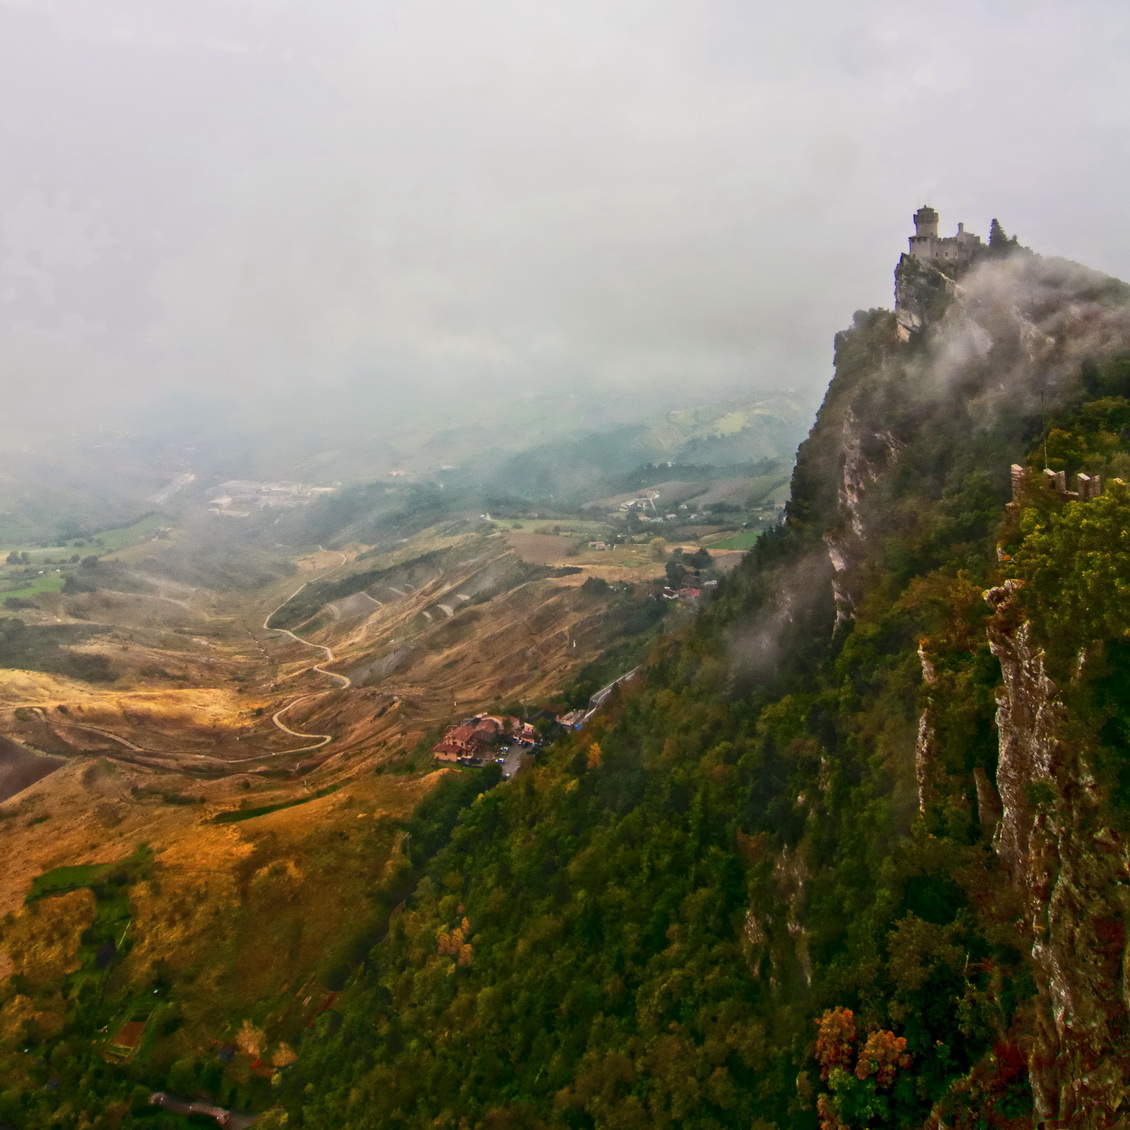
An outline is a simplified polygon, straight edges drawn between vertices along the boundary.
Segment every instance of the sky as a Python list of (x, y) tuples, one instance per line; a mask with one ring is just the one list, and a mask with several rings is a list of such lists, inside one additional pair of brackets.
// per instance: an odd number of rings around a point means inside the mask
[(150, 404), (183, 405), (186, 395), (261, 408), (352, 388), (441, 407), (544, 389), (666, 390), (695, 403), (727, 391), (796, 391), (816, 402), (831, 374), (832, 338), (858, 308), (892, 305), (892, 272), (919, 204), (931, 202), (947, 235), (959, 221), (985, 237), (994, 215), (1025, 244), (1130, 279), (1125, 187), (1130, 175), (1130, 5), (1114, 2), (797, 0), (787, 5), (726, 0), (226, 0), (0, 0), (0, 350), (4, 441), (60, 430), (123, 426)]

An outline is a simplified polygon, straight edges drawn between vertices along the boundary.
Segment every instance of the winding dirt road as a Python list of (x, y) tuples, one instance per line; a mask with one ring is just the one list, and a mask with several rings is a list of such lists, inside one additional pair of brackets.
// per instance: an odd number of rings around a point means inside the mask
[[(302, 739), (318, 739), (314, 744), (291, 750), (286, 753), (299, 753), (319, 749), (333, 740), (333, 735), (305, 733), (293, 730), (281, 721), (281, 716), (294, 707), (313, 698), (320, 697), (327, 692), (316, 692), (301, 696), (288, 703), (273, 714), (271, 720), (276, 727), (289, 735)], [(265, 616), (262, 627), (264, 631), (273, 632), (286, 636), (300, 644), (322, 651), (325, 656), (323, 663), (333, 662), (336, 658), (332, 650), (327, 646), (314, 643), (303, 639), (288, 629), (270, 628), (269, 621), (276, 613), (306, 588), (309, 582), (305, 582)], [(347, 676), (326, 669), (320, 664), (314, 664), (311, 669), (336, 681), (341, 688), (348, 688), (353, 684)], [(318, 580), (325, 578), (344, 566), (348, 561), (348, 556), (337, 551), (342, 559), (339, 564), (321, 575)]]
[[(173, 753), (169, 751), (147, 749), (107, 729), (49, 716), (45, 708), (38, 706), (31, 707), (47, 725), (94, 734), (117, 743), (132, 752), (162, 759), (190, 757), (230, 765), (259, 760), (265, 757), (296, 754), (322, 748), (333, 740), (333, 735), (306, 733), (292, 729), (281, 720), (286, 712), (309, 700), (321, 697), (329, 691), (304, 693), (284, 705), (271, 716), (272, 723), (280, 730), (290, 736), (313, 743), (291, 750), (258, 752), (248, 757), (236, 759), (225, 759), (202, 753)], [(324, 655), (322, 662), (304, 670), (313, 670), (333, 680), (340, 688), (348, 688), (353, 684), (347, 676), (326, 669), (321, 664), (335, 661), (336, 657), (329, 647), (304, 640), (288, 629), (269, 628), (270, 618), (302, 591), (310, 582), (305, 582), (265, 616), (262, 630), (287, 636), (299, 644), (322, 651)], [(339, 553), (341, 562), (315, 579), (320, 580), (342, 568), (350, 559), (343, 553)], [(189, 608), (188, 604), (171, 598), (162, 598)]]

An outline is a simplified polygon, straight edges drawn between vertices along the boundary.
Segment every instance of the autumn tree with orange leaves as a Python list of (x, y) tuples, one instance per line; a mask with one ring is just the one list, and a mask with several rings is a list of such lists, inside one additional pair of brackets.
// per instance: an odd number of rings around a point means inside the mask
[(817, 1107), (821, 1130), (861, 1130), (868, 1127), (889, 1125), (891, 1112), (891, 1094), (899, 1078), (898, 1072), (909, 1068), (911, 1061), (906, 1051), (906, 1039), (886, 1030), (870, 1031), (860, 1048), (852, 1009), (837, 1008), (826, 1011), (817, 1021), (817, 1037), (815, 1055), (821, 1069), (821, 1080), (828, 1085), (828, 1091), (818, 1096)]

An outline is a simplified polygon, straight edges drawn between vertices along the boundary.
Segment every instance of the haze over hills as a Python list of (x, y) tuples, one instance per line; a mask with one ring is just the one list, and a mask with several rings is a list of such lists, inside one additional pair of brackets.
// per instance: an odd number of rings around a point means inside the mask
[(127, 523), (151, 508), (201, 498), (215, 485), (231, 479), (300, 481), (317, 484), (360, 485), (400, 470), (418, 479), (438, 480), (446, 469), (460, 487), (512, 491), (515, 481), (525, 490), (533, 486), (527, 468), (533, 463), (542, 494), (599, 484), (601, 476), (626, 471), (644, 462), (669, 461), (726, 465), (790, 457), (808, 425), (813, 405), (798, 395), (753, 396), (700, 405), (682, 395), (667, 407), (660, 399), (573, 394), (485, 398), (454, 411), (450, 405), (399, 411), (399, 405), (355, 403), (359, 398), (265, 406), (261, 418), (231, 415), (222, 401), (170, 406), (168, 411), (136, 419), (116, 433), (58, 437), (39, 452), (10, 450), (0, 455), (0, 545), (49, 544), (67, 536)]

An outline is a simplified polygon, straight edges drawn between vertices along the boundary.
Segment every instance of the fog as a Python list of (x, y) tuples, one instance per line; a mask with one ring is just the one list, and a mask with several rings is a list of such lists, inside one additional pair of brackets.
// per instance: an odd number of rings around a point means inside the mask
[(1052, 256), (1011, 255), (1002, 259), (985, 259), (961, 278), (956, 301), (950, 306), (919, 363), (914, 366), (914, 378), (924, 400), (951, 395), (954, 385), (965, 383), (979, 370), (983, 383), (982, 396), (999, 400), (1000, 412), (1034, 411), (1046, 395), (1052, 405), (1076, 382), (1084, 365), (1100, 365), (1125, 354), (1130, 347), (1130, 287), (1111, 283), (1110, 278), (1077, 263)]
[(985, 237), (994, 215), (1025, 244), (1130, 277), (1123, 211), (1128, 164), (1130, 10), (1122, 3), (795, 3), (786, 7), (721, 0), (546, 4), (515, 0), (320, 1), (0, 0), (0, 121), (5, 157), (0, 174), (0, 348), (3, 358), (3, 445), (26, 444), (47, 433), (133, 428), (204, 405), (217, 418), (302, 411), (302, 403), (377, 402), (386, 421), (413, 404), (439, 412), (523, 392), (612, 389), (694, 400), (734, 389), (797, 390), (815, 403), (830, 375), (832, 334), (860, 307), (892, 304), (892, 273), (918, 204), (932, 202), (948, 235), (959, 220)]

